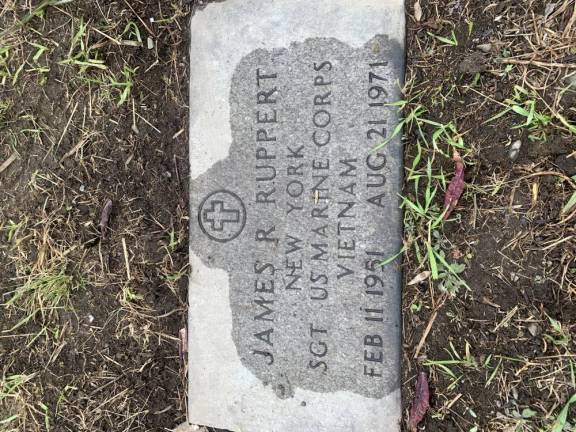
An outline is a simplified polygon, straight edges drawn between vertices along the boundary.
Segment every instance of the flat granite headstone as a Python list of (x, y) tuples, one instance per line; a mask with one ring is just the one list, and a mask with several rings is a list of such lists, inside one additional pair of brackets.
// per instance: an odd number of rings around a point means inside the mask
[(398, 253), (401, 248), (402, 215), (399, 208), (402, 179), (402, 145), (397, 137), (378, 150), (371, 150), (391, 136), (398, 122), (397, 109), (386, 104), (399, 100), (404, 68), (404, 6), (402, 0), (229, 0), (210, 4), (195, 13), (191, 23), (190, 139), (191, 195), (190, 253), (192, 267), (189, 295), (189, 422), (240, 432), (384, 432), (400, 430), (401, 280), (398, 264), (382, 265), (382, 261)]

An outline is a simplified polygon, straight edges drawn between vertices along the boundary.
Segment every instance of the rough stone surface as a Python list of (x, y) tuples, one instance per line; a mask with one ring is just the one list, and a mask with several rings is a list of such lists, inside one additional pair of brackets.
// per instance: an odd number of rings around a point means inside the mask
[(388, 431), (400, 430), (400, 273), (396, 265), (380, 265), (401, 248), (401, 215), (398, 196), (402, 181), (402, 147), (397, 137), (380, 150), (371, 150), (390, 137), (398, 121), (396, 109), (385, 105), (399, 99), (404, 57), (404, 15), (402, 1), (366, 0), (231, 0), (209, 5), (194, 15), (191, 26), (191, 265), (189, 339), (189, 415), (192, 423), (245, 432)]

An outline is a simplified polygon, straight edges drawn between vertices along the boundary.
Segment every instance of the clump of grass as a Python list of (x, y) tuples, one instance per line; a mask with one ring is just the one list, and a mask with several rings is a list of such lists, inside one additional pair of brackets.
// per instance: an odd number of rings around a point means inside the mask
[(70, 306), (70, 297), (73, 292), (80, 289), (84, 286), (84, 281), (79, 277), (70, 273), (65, 262), (53, 262), (45, 269), (38, 271), (32, 271), (26, 276), (23, 284), (19, 286), (12, 292), (12, 296), (6, 305), (20, 308), (26, 312), (25, 317), (17, 324), (17, 328), (39, 315), (44, 322), (54, 311)]
[(132, 90), (134, 83), (133, 79), (136, 69), (133, 69), (126, 65), (125, 65), (122, 72), (122, 78), (119, 79), (113, 76), (110, 77), (110, 85), (120, 91), (118, 98), (117, 104), (118, 106), (122, 105), (127, 102)]
[[(116, 99), (118, 106), (125, 104), (130, 97), (134, 84), (134, 78), (137, 68), (133, 68), (126, 64), (119, 73), (113, 72), (108, 66), (98, 50), (98, 44), (90, 44), (91, 24), (80, 17), (75, 30), (73, 27), (73, 35), (67, 57), (59, 62), (62, 65), (70, 65), (78, 68), (78, 74), (74, 77), (85, 84), (94, 84), (98, 87), (108, 88), (109, 99)], [(140, 30), (134, 22), (129, 22), (120, 36), (120, 41), (109, 36), (105, 36), (109, 39), (113, 40), (116, 44), (137, 47), (143, 44)], [(104, 35), (102, 31), (95, 30)]]
[(162, 275), (165, 282), (169, 289), (177, 296), (177, 283), (181, 278), (186, 276), (188, 268), (188, 264), (186, 264), (181, 268), (177, 268), (172, 256), (181, 245), (185, 235), (182, 230), (176, 231), (173, 226), (169, 230), (163, 227), (162, 227), (166, 234), (164, 239), (160, 242), (161, 244), (160, 250), (165, 252), (164, 257), (160, 266)]
[(71, 2), (74, 0), (44, 0), (39, 4), (28, 14), (21, 20), (20, 24), (25, 25), (31, 20), (36, 17), (44, 18), (47, 8), (53, 6), (57, 6), (66, 4)]
[(536, 432), (536, 427), (534, 423), (538, 416), (538, 412), (535, 411), (529, 408), (525, 408), (521, 410), (518, 409), (506, 410), (506, 416), (501, 416), (506, 428), (505, 430), (508, 430), (516, 432)]
[(566, 403), (559, 413), (556, 417), (553, 424), (551, 428), (551, 432), (560, 432), (564, 431), (567, 426), (568, 428), (568, 417), (570, 408), (572, 404), (576, 404), (576, 394), (574, 394)]
[(182, 239), (180, 237), (180, 233), (177, 233), (173, 227), (169, 230), (166, 230), (166, 238), (162, 240), (162, 244), (161, 249), (165, 250), (167, 254), (171, 254), (178, 248), (181, 243)]
[[(3, 306), (9, 308), (14, 308), (23, 312), (23, 318), (14, 326), (17, 328), (38, 317), (42, 325), (47, 324), (52, 316), (56, 314), (59, 309), (70, 307), (70, 297), (76, 291), (84, 287), (86, 281), (74, 270), (75, 266), (68, 255), (76, 248), (62, 249), (61, 245), (53, 240), (51, 231), (53, 226), (49, 218), (43, 219), (41, 224), (34, 226), (29, 226), (29, 219), (25, 217), (17, 221), (9, 220), (2, 225), (0, 229), (9, 247), (9, 252), (16, 270), (15, 288), (6, 294), (9, 298)], [(42, 232), (36, 230), (36, 226), (42, 226)]]
[(21, 428), (25, 423), (25, 419), (27, 415), (27, 405), (23, 393), (24, 388), (37, 374), (31, 374), (29, 375), (3, 375), (0, 379), (0, 430), (4, 432), (15, 432), (25, 430)]
[(571, 336), (568, 330), (558, 321), (548, 316), (549, 320), (551, 329), (550, 333), (544, 334), (544, 339), (555, 346), (567, 348), (571, 340)]
[[(411, 252), (418, 262), (420, 270), (428, 272), (441, 290), (451, 294), (457, 293), (460, 287), (468, 287), (461, 275), (465, 269), (465, 264), (452, 262), (448, 259), (449, 243), (443, 233), (445, 211), (441, 204), (442, 200), (440, 196), (446, 190), (449, 180), (441, 167), (441, 161), (450, 161), (454, 150), (464, 153), (469, 151), (462, 136), (453, 122), (443, 123), (426, 118), (427, 109), (417, 102), (419, 94), (410, 100), (389, 104), (403, 110), (405, 115), (389, 137), (383, 142), (374, 148), (374, 150), (384, 147), (394, 138), (399, 136), (403, 131), (416, 134), (416, 154), (409, 168), (407, 168), (406, 193), (402, 198), (402, 206), (404, 213), (405, 246), (401, 252)], [(387, 264), (397, 257), (393, 257), (382, 264)]]
[(506, 107), (500, 112), (487, 120), (485, 123), (490, 123), (502, 117), (511, 112), (522, 118), (523, 122), (512, 127), (512, 129), (526, 128), (530, 131), (529, 138), (532, 140), (546, 140), (546, 127), (549, 126), (553, 119), (553, 116), (545, 113), (537, 108), (539, 97), (535, 92), (527, 90), (519, 85), (515, 85), (512, 97), (507, 99), (502, 104)]
[[(32, 72), (36, 72), (39, 76), (39, 84), (43, 85), (47, 82), (48, 76), (50, 69), (49, 65), (44, 65), (40, 63), (40, 59), (44, 56), (49, 52), (49, 47), (40, 43), (34, 42), (28, 42), (36, 50), (32, 56), (32, 67), (26, 70), (28, 73)], [(18, 76), (22, 69), (19, 69), (16, 74), (14, 79), (17, 80)], [(23, 68), (24, 64), (20, 67)]]
[(132, 309), (133, 307), (137, 307), (136, 303), (144, 299), (142, 295), (133, 290), (129, 283), (125, 283), (122, 288), (121, 293), (121, 297), (120, 302), (124, 307), (128, 306), (128, 309)]
[(77, 29), (74, 33), (71, 43), (67, 58), (61, 61), (60, 64), (67, 65), (73, 65), (79, 67), (80, 74), (83, 74), (92, 68), (102, 70), (108, 70), (104, 60), (100, 58), (98, 51), (94, 49), (94, 47), (89, 44), (90, 34), (90, 30), (87, 22), (85, 22), (83, 18), (80, 18)]
[(461, 355), (451, 341), (449, 344), (450, 349), (445, 349), (450, 358), (445, 360), (429, 360), (424, 363), (425, 366), (439, 369), (452, 383), (446, 388), (450, 390), (454, 389), (464, 378), (465, 374), (456, 370), (456, 367), (460, 369), (479, 369), (480, 366), (475, 358), (471, 353), (471, 345), (466, 341), (463, 353)]
[(27, 25), (30, 21), (36, 17), (44, 18), (46, 10), (50, 7), (55, 6), (63, 5), (67, 3), (70, 3), (75, 0), (44, 0), (37, 5), (38, 6), (33, 7), (31, 11), (13, 25), (0, 32), (0, 40), (7, 37), (18, 30), (18, 29)]
[(126, 26), (121, 36), (123, 45), (131, 46), (136, 47), (142, 47), (143, 43), (140, 31), (138, 25), (134, 22), (130, 21)]
[(444, 44), (444, 46), (450, 46), (455, 47), (459, 45), (459, 43), (454, 30), (453, 29), (448, 37), (446, 37), (428, 32), (428, 35), (436, 39)]
[(24, 230), (27, 224), (27, 218), (23, 218), (23, 219), (17, 222), (10, 220), (0, 225), (0, 233), (2, 230), (5, 234), (5, 239), (8, 244), (17, 244), (20, 240), (19, 234)]
[[(15, 87), (23, 73), (36, 72), (39, 76), (39, 84), (44, 84), (47, 80), (50, 69), (47, 65), (41, 64), (40, 59), (45, 53), (49, 51), (49, 47), (43, 44), (41, 40), (35, 42), (28, 40), (29, 34), (23, 31), (19, 33), (18, 30), (28, 30), (28, 24), (35, 18), (44, 19), (46, 10), (52, 6), (60, 6), (73, 0), (44, 0), (34, 7), (30, 7), (30, 12), (21, 18), (14, 18), (12, 25), (6, 25), (6, 29), (0, 32), (0, 85)], [(35, 34), (41, 34), (35, 30), (31, 31)], [(17, 15), (14, 10), (14, 15)]]
[(32, 308), (37, 304), (47, 309), (51, 309), (59, 307), (68, 301), (70, 293), (76, 288), (74, 282), (74, 277), (66, 273), (64, 269), (54, 268), (40, 274), (35, 275), (29, 278), (24, 285), (15, 291), (14, 295), (7, 304), (14, 304), (19, 303), (23, 305), (27, 308)]

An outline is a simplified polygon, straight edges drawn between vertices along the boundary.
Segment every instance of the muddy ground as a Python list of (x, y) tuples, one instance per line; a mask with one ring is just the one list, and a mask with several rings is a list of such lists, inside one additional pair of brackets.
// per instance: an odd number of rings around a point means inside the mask
[[(166, 431), (185, 420), (185, 369), (178, 350), (178, 331), (185, 326), (188, 261), (188, 156), (187, 145), (188, 21), (192, 5), (176, 1), (76, 1), (69, 3), (5, 0), (0, 7), (0, 336), (0, 431)], [(406, 209), (403, 394), (407, 419), (417, 373), (426, 371), (432, 391), (431, 408), (419, 428), (430, 431), (549, 431), (576, 388), (575, 332), (576, 328), (576, 210), (564, 208), (576, 189), (576, 113), (570, 75), (576, 70), (576, 2), (513, 1), (408, 1), (407, 66), (404, 115), (417, 113), (405, 128), (407, 179), (404, 196), (416, 202), (426, 192), (411, 174), (425, 174), (428, 161), (437, 191), (430, 214), (441, 212), (444, 191), (454, 171), (451, 151), (457, 148), (466, 164), (466, 189), (450, 219), (428, 239), (427, 220)], [(427, 243), (457, 269), (458, 277), (435, 278), (425, 252)], [(447, 131), (436, 147), (430, 143), (440, 124)], [(111, 200), (111, 217), (102, 219), (102, 210)], [(574, 407), (566, 418), (576, 424)]]

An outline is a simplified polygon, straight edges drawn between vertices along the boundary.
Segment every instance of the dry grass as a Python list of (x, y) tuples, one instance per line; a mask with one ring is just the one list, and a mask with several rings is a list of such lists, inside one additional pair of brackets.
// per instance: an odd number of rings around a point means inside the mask
[[(562, 419), (559, 413), (576, 391), (575, 299), (576, 277), (576, 208), (566, 208), (576, 189), (576, 181), (556, 165), (555, 154), (564, 153), (567, 160), (576, 157), (576, 90), (570, 83), (576, 68), (576, 1), (566, 0), (547, 5), (543, 2), (421, 2), (423, 17), (410, 23), (406, 99), (427, 110), (427, 117), (444, 124), (450, 123), (460, 130), (470, 152), (466, 155), (468, 188), (457, 210), (460, 216), (442, 231), (447, 257), (466, 266), (463, 278), (471, 287), (449, 297), (429, 280), (406, 289), (404, 299), (405, 311), (406, 375), (405, 397), (409, 398), (416, 369), (427, 369), (436, 395), (426, 430), (443, 430), (448, 425), (459, 431), (550, 431)], [(410, 250), (406, 262), (407, 281), (422, 271), (421, 260)], [(406, 141), (408, 167), (412, 163), (421, 135), (409, 131)], [(430, 157), (433, 173), (451, 172), (442, 158)], [(520, 156), (511, 157), (512, 143), (521, 141)], [(576, 423), (576, 418), (568, 414), (568, 420)]]
[[(7, 0), (0, 5), (0, 214), (0, 318), (0, 430), (147, 431), (177, 425), (184, 413), (184, 377), (177, 350), (178, 330), (184, 323), (187, 253), (186, 133), (186, 76), (184, 27), (189, 8), (170, 2), (160, 2), (24, 1)], [(100, 212), (109, 198), (114, 202), (112, 218), (104, 235), (99, 226)]]

